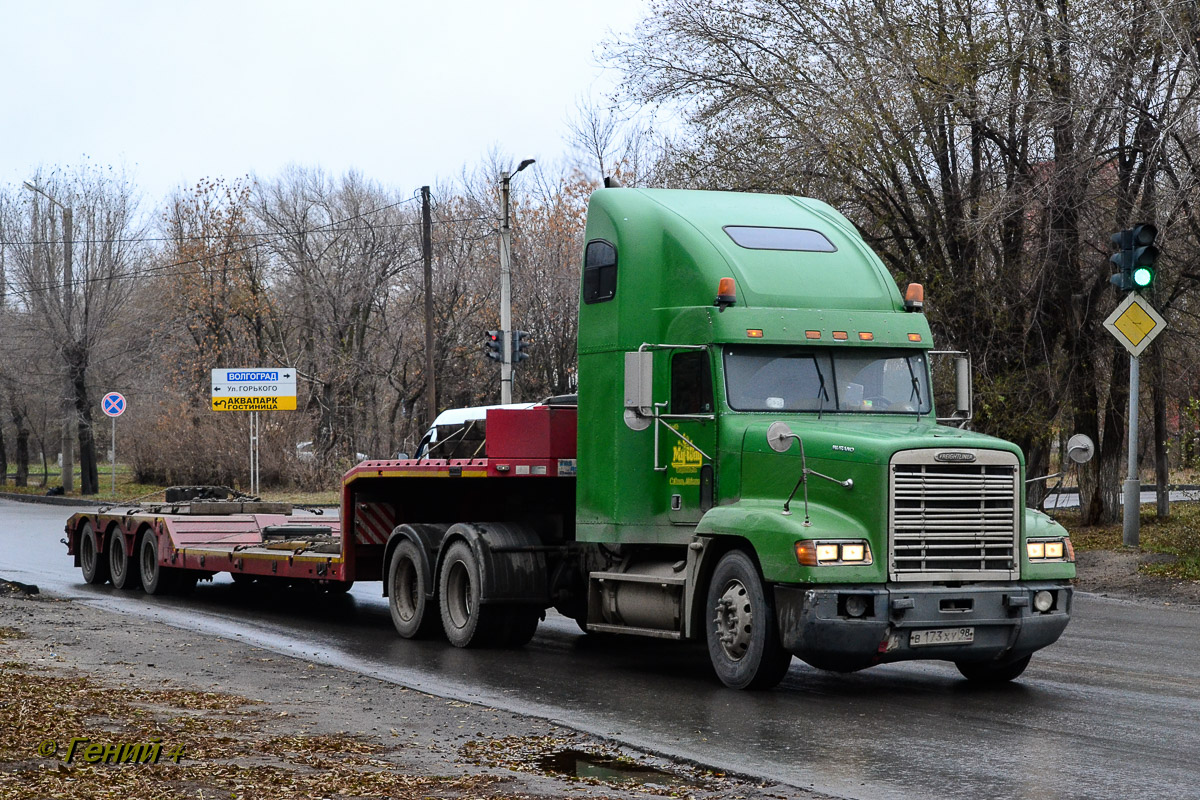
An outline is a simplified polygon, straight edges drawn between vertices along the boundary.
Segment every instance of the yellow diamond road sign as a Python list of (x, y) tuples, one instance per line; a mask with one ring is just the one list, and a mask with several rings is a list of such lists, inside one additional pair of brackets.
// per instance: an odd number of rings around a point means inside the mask
[(1132, 292), (1113, 312), (1105, 321), (1104, 325), (1131, 354), (1136, 357), (1166, 328), (1166, 321), (1149, 303), (1146, 299)]

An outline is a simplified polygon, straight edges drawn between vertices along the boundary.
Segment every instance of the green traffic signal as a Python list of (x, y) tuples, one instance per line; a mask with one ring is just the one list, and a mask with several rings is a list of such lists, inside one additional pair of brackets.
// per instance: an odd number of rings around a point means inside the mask
[(1109, 280), (1121, 291), (1142, 291), (1150, 288), (1155, 278), (1155, 263), (1160, 252), (1154, 243), (1157, 235), (1157, 227), (1148, 223), (1141, 223), (1129, 229), (1112, 234), (1110, 238), (1113, 245), (1118, 251), (1110, 259), (1118, 271)]

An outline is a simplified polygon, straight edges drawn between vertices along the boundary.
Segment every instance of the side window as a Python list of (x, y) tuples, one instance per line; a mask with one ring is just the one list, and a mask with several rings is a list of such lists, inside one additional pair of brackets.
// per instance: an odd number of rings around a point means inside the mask
[(674, 355), (671, 362), (671, 385), (670, 408), (672, 414), (708, 414), (714, 411), (713, 391), (708, 351), (686, 351)]
[(608, 301), (615, 297), (617, 277), (617, 251), (611, 243), (603, 240), (593, 240), (587, 244), (585, 252), (583, 299), (586, 304)]

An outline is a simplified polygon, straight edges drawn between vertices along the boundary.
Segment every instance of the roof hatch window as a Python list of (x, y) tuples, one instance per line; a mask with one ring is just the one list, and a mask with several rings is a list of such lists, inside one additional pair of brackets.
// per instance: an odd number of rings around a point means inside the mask
[(808, 229), (750, 226), (725, 226), (723, 229), (735, 243), (744, 248), (751, 249), (815, 252), (836, 252), (836, 248), (825, 235), (816, 230)]

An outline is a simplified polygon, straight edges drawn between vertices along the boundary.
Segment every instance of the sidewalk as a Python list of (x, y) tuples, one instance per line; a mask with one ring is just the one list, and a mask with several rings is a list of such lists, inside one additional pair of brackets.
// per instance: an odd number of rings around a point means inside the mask
[[(199, 639), (195, 634), (40, 594), (32, 596), (0, 586), (0, 796), (13, 800), (53, 797), (154, 799), (166, 797), (251, 798), (389, 797), (400, 798), (641, 798), (654, 795), (698, 798), (782, 798), (795, 796), (791, 787), (767, 787), (644, 756), (542, 720), (440, 698), (324, 665), (311, 664), (234, 641)], [(636, 764), (666, 770), (675, 787), (604, 780), (604, 769), (577, 770), (597, 777), (563, 777), (543, 768), (575, 751), (625, 759), (624, 777), (638, 777)]]

